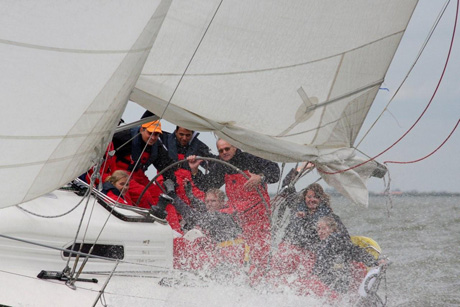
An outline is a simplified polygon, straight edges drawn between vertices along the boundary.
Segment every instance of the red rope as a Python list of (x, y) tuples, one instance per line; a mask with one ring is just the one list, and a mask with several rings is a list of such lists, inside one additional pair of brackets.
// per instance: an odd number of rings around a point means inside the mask
[[(459, 4), (460, 0), (457, 0), (457, 6), (454, 26), (450, 45), (448, 53), (442, 73), (435, 89), (427, 105), (421, 114), (411, 127), (395, 142), (390, 146), (386, 149), (377, 155), (363, 162), (346, 169), (334, 172), (328, 172), (321, 169), (317, 167), (317, 169), (320, 173), (329, 174), (329, 175), (341, 173), (354, 169), (370, 162), (374, 160), (382, 155), (392, 148), (404, 138), (418, 123), (424, 115), (431, 104), (437, 92), (442, 81), (449, 62), (453, 46), (456, 31), (459, 9)], [(446, 142), (442, 142), (441, 146), (445, 143)], [(398, 162), (392, 161), (393, 164)], [(424, 160), (423, 159), (421, 159), (415, 161)]]
[(457, 122), (457, 123), (453, 129), (448, 136), (441, 145), (438, 146), (434, 151), (427, 155), (423, 157), (416, 160), (403, 162), (401, 161), (385, 161), (384, 164), (394, 163), (399, 164), (409, 164), (418, 162), (423, 160), (429, 157), (435, 153), (437, 151), (444, 145), (454, 132), (458, 126), (460, 122), (460, 118)]

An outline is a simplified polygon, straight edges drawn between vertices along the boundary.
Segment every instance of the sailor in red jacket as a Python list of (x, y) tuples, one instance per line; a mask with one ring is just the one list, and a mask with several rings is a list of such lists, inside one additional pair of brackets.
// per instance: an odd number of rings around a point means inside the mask
[(106, 194), (109, 197), (119, 203), (127, 205), (133, 205), (132, 201), (126, 193), (128, 189), (129, 185), (128, 180), (130, 175), (125, 171), (121, 170), (117, 170), (111, 175), (106, 178), (106, 182), (103, 185), (102, 193)]
[[(132, 178), (129, 186), (128, 193), (133, 202), (137, 203), (141, 194), (146, 186), (150, 181), (145, 172), (152, 163), (159, 172), (174, 162), (169, 156), (167, 150), (159, 139), (160, 134), (162, 133), (160, 120), (144, 123), (142, 126), (116, 133), (113, 138), (113, 144), (115, 148), (116, 164), (117, 169), (125, 170), (132, 173)], [(159, 196), (162, 192), (158, 185), (152, 184), (139, 202), (139, 207), (149, 208), (153, 205), (157, 204)], [(169, 204), (166, 208), (168, 215), (166, 219), (174, 230), (181, 232), (181, 229), (175, 208)], [(176, 181), (174, 173), (175, 169), (171, 168), (162, 175), (166, 179), (170, 179), (174, 182)]]
[[(278, 164), (241, 151), (224, 140), (220, 139), (216, 143), (220, 159), (231, 164), (244, 172), (250, 178), (247, 179), (235, 169), (220, 163), (215, 164), (211, 166), (208, 174), (204, 175), (198, 170), (198, 166), (201, 161), (192, 156), (188, 158), (193, 180), (200, 189), (205, 190), (212, 188), (220, 188), (224, 183), (230, 210), (234, 212), (243, 231), (243, 237), (250, 247), (251, 273), (255, 283), (266, 273), (265, 271), (268, 266), (271, 239), (270, 232), (270, 201), (267, 189), (267, 183), (276, 183), (279, 179), (280, 172)], [(257, 190), (261, 192), (263, 200), (260, 196)]]

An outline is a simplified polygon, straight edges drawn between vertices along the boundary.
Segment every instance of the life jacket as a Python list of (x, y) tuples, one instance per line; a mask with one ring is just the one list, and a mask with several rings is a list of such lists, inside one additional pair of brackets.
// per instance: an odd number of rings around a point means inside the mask
[[(205, 193), (196, 187), (192, 179), (190, 170), (184, 167), (182, 167), (177, 169), (174, 173), (176, 177), (177, 186), (176, 191), (177, 196), (181, 198), (185, 202), (190, 206), (191, 203), (190, 199), (186, 196), (186, 192), (184, 186), (184, 180), (188, 179), (192, 186), (192, 192), (195, 197), (204, 201)], [(186, 153), (178, 153), (177, 146), (177, 140), (174, 133), (172, 133), (167, 136), (166, 140), (166, 144), (168, 149), (168, 155), (175, 161), (180, 161), (184, 160), (189, 156), (198, 154), (199, 142), (195, 141), (195, 137), (199, 134), (194, 134), (194, 135), (187, 148)]]
[[(185, 157), (184, 156), (184, 154), (179, 154), (177, 150), (177, 140), (174, 133), (170, 133), (172, 134), (167, 135), (165, 143), (166, 147), (167, 147), (169, 156), (175, 161), (179, 161), (191, 155), (195, 155), (198, 154), (199, 144), (199, 143), (196, 139), (196, 137), (200, 134), (198, 133), (194, 133), (192, 138), (186, 150)], [(181, 155), (182, 157), (178, 156)]]
[(107, 196), (116, 201), (119, 203), (127, 205), (133, 205), (131, 201), (128, 196), (123, 197), (120, 192), (113, 184), (109, 182), (105, 182), (103, 185), (102, 193), (106, 194)]
[[(136, 127), (130, 130), (131, 141), (130, 150), (126, 150), (126, 148), (117, 149), (116, 164), (116, 169), (126, 170), (132, 174), (132, 178), (142, 185), (148, 184), (149, 180), (145, 175), (145, 172), (150, 165), (158, 156), (158, 141), (145, 151), (142, 152), (145, 146), (145, 142), (143, 142), (142, 137), (139, 133), (139, 128)], [(123, 140), (129, 136), (125, 135), (120, 138)], [(140, 157), (139, 163), (136, 163)]]
[[(261, 193), (265, 201), (260, 196), (256, 188), (255, 190), (247, 191), (242, 187), (247, 180), (242, 174), (238, 173), (236, 174), (226, 174), (225, 179), (226, 193), (228, 197), (228, 205), (234, 209), (238, 217), (242, 223), (253, 221), (255, 216), (260, 216), (268, 221), (269, 212), (267, 212), (266, 205), (270, 206), (269, 197), (265, 184), (262, 189), (259, 185), (258, 189)], [(249, 171), (247, 170), (243, 172), (249, 176)], [(271, 210), (269, 206), (267, 210)]]
[[(142, 137), (139, 133), (138, 127), (131, 129), (131, 137), (133, 137), (131, 151), (130, 164), (128, 168), (129, 171), (135, 171), (141, 169), (145, 172), (150, 165), (155, 161), (158, 156), (158, 146), (162, 143), (160, 139), (151, 146), (148, 146), (147, 149), (143, 152), (145, 146), (145, 142), (143, 142)], [(136, 162), (139, 161), (139, 163)]]
[[(216, 242), (196, 229), (192, 229), (184, 236), (173, 240), (173, 244), (174, 268), (185, 270), (200, 270), (204, 269), (209, 270), (221, 264), (231, 265), (236, 268), (235, 272), (230, 271), (226, 271), (227, 274), (238, 274), (249, 261), (249, 254), (250, 248), (241, 237), (236, 239), (220, 242)], [(187, 238), (188, 233), (199, 231), (202, 236)]]
[[(244, 183), (248, 181), (241, 173), (230, 174), (226, 173), (224, 178), (228, 200), (227, 204), (234, 209), (235, 218), (241, 227), (244, 240), (249, 247), (250, 261), (250, 265), (248, 273), (250, 276), (250, 283), (254, 285), (258, 284), (262, 279), (269, 262), (270, 244), (270, 222), (269, 218), (270, 212), (270, 206), (269, 197), (266, 188), (259, 185), (258, 189), (248, 191), (243, 188)], [(257, 190), (259, 190), (264, 199), (261, 198)], [(246, 169), (245, 173), (249, 176), (249, 171)]]

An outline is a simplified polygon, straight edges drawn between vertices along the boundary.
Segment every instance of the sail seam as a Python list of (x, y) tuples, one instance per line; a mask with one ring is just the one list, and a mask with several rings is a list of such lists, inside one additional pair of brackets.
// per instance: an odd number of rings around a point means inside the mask
[(365, 91), (376, 86), (379, 86), (383, 81), (383, 79), (379, 79), (379, 80), (360, 88), (352, 92), (350, 92), (332, 99), (324, 102), (323, 103), (319, 103), (310, 107), (309, 107), (307, 111), (311, 111), (316, 109), (338, 101), (342, 99), (347, 98), (360, 92)]
[[(169, 9), (171, 1), (165, 0), (161, 0), (161, 2), (155, 11), (134, 43), (131, 48), (141, 44), (143, 40), (146, 40), (150, 46), (148, 50), (152, 47), (157, 37), (159, 31), (166, 15), (165, 9)], [(138, 64), (142, 63), (142, 68), (145, 64), (145, 62), (149, 54), (147, 50), (142, 54), (136, 56), (134, 60), (135, 63), (128, 72), (124, 79), (115, 99), (112, 103), (113, 105), (117, 99), (120, 104), (123, 100), (125, 108), (131, 93), (135, 85), (135, 80), (132, 84), (131, 78), (137, 77), (134, 79), (138, 80), (142, 69), (137, 70)], [(114, 73), (110, 79), (92, 102), (95, 103), (108, 90), (110, 82), (119, 74), (123, 71), (123, 67), (129, 60), (129, 54), (126, 54)], [(72, 276), (70, 280), (72, 286), (79, 277), (90, 256), (86, 256), (79, 268), (76, 272), (77, 260), (70, 274)], [(109, 213), (94, 241), (92, 248), (99, 240), (110, 218), (111, 214)], [(161, 19), (161, 23), (160, 28), (156, 29), (155, 22), (159, 15)], [(89, 222), (83, 235), (84, 240), (85, 239), (89, 226)], [(76, 242), (79, 231), (78, 229), (74, 243)], [(131, 173), (127, 180), (131, 179), (132, 173)], [(146, 145), (143, 150), (144, 152), (147, 145)], [(128, 87), (129, 91), (125, 92)], [(122, 114), (119, 114), (119, 119)], [(107, 141), (105, 145), (106, 147), (108, 142)]]
[[(342, 95), (330, 100), (310, 106), (305, 112), (305, 113), (310, 112), (320, 107), (326, 106), (330, 104), (359, 93), (367, 90), (379, 85), (383, 82), (383, 78), (375, 82), (370, 84), (355, 91)], [(314, 128), (309, 130), (296, 133), (282, 135), (278, 135), (275, 137), (288, 137), (303, 134), (312, 131), (317, 130), (318, 132), (318, 129), (326, 126), (338, 121), (337, 119), (337, 121), (329, 122), (323, 125)], [(313, 143), (316, 138), (316, 134), (315, 137), (312, 142)]]
[[(352, 52), (373, 44), (377, 42), (385, 40), (397, 35), (404, 33), (404, 30), (402, 30), (391, 34), (355, 48), (322, 58), (310, 61), (288, 65), (276, 67), (267, 68), (242, 71), (215, 73), (205, 73), (197, 74), (199, 73), (190, 74), (186, 74), (186, 76), (211, 76), (230, 75), (245, 74), (272, 71), (285, 69), (297, 67), (307, 65), (329, 59), (340, 56), (344, 54)], [(181, 76), (185, 74), (181, 73), (165, 73), (157, 74), (151, 73), (153, 74), (140, 74), (143, 76)]]
[[(334, 89), (335, 83), (336, 85), (337, 78), (340, 72), (345, 56), (346, 53), (343, 53), (340, 58), (340, 60), (335, 73), (333, 81), (329, 90), (328, 97), (327, 95), (326, 102), (332, 102), (329, 100), (332, 94), (332, 92)], [(326, 112), (326, 107), (324, 107), (321, 114), (320, 119), (320, 126), (322, 122)], [(312, 140), (312, 144), (313, 143), (315, 142), (317, 138), (319, 133), (319, 129), (317, 129), (315, 134)]]
[(104, 135), (109, 132), (111, 132), (111, 130), (103, 130), (105, 131), (100, 131), (96, 133), (76, 134), (71, 135), (67, 134), (67, 135), (46, 136), (16, 136), (0, 135), (0, 139), (19, 139), (23, 140), (25, 139), (36, 140), (59, 139), (78, 138), (85, 137), (93, 135), (95, 136), (100, 135)]
[[(278, 138), (285, 137), (289, 137), (298, 135), (306, 133), (323, 128), (327, 126), (335, 123), (341, 120), (341, 118), (339, 118), (333, 121), (328, 122), (314, 128), (307, 130), (295, 133), (289, 134), (282, 136), (275, 136)], [(333, 102), (332, 100), (331, 102)]]
[(429, 42), (440, 21), (444, 14), (450, 1), (450, 0), (445, 2), (444, 6), (441, 10), (421, 47), (415, 59), (406, 74), (404, 78), (395, 91), (388, 102), (379, 115), (372, 124), (369, 128), (355, 147), (359, 147), (360, 145), (378, 122), (385, 112), (392, 113), (389, 111), (389, 107), (401, 89), (405, 84), (415, 66), (422, 55), (422, 54)]
[(111, 49), (103, 50), (89, 50), (81, 49), (63, 48), (47, 46), (38, 45), (18, 42), (8, 40), (0, 39), (0, 44), (10, 45), (20, 47), (32, 49), (44, 50), (57, 52), (68, 53), (73, 53), (96, 54), (117, 54), (134, 53), (138, 53), (147, 51), (151, 49), (151, 47), (145, 47), (137, 49), (115, 50), (109, 50)]
[(71, 156), (67, 156), (58, 158), (50, 159), (39, 161), (18, 164), (4, 165), (0, 165), (0, 169), (16, 168), (33, 166), (36, 165), (44, 165), (46, 164), (59, 162), (67, 160), (73, 160), (77, 157), (79, 157), (84, 156), (88, 154), (92, 154), (93, 150), (89, 150), (78, 154), (72, 154)]
[[(223, 2), (223, 0), (221, 0), (216, 9), (211, 19), (204, 32), (189, 61), (184, 71), (180, 75), (180, 79), (178, 80), (177, 84), (174, 89), (160, 117), (162, 119), (168, 108), (171, 103), (171, 102), (183, 79), (194, 58), (198, 51), (204, 39), (207, 34), (210, 27), (213, 23), (216, 16)], [(141, 74), (142, 76), (142, 72), (141, 70)]]

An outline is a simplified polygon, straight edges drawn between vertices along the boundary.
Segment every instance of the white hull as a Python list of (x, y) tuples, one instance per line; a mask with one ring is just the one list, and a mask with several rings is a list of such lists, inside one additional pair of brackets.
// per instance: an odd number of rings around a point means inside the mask
[[(172, 231), (169, 226), (155, 223), (126, 222), (117, 218), (91, 198), (77, 242), (81, 242), (89, 220), (91, 219), (86, 235), (85, 243), (94, 243), (105, 221), (110, 217), (97, 243), (102, 244), (123, 246), (124, 255), (106, 289), (105, 297), (108, 302), (123, 301), (123, 296), (132, 297), (139, 296), (141, 301), (149, 298), (162, 299), (168, 292), (168, 288), (158, 286), (159, 278), (169, 275), (172, 268)], [(67, 260), (62, 251), (13, 240), (0, 238), (0, 287), (2, 291), (0, 303), (13, 306), (62, 306), (64, 301), (67, 306), (92, 306), (99, 294), (116, 263), (99, 259), (89, 259), (80, 278), (96, 278), (99, 283), (85, 282), (75, 282), (76, 290), (66, 286), (64, 281), (38, 279), (37, 275), (41, 270), (61, 272), (65, 268)], [(81, 203), (77, 209), (62, 217), (56, 218), (46, 218), (34, 216), (15, 206), (0, 210), (0, 234), (58, 248), (69, 248), (73, 241), (85, 203)], [(21, 205), (25, 209), (41, 215), (53, 215), (66, 212), (75, 206), (82, 198), (69, 191), (56, 191), (52, 193)], [(141, 216), (129, 211), (117, 208), (117, 212), (122, 212), (132, 217)], [(151, 278), (139, 278), (139, 276), (145, 276)], [(93, 273), (85, 275), (85, 271)], [(153, 291), (157, 287), (160, 291)], [(70, 266), (74, 265), (72, 260)]]
[[(169, 226), (147, 219), (137, 212), (118, 207), (100, 205), (94, 197), (90, 198), (77, 241), (81, 243), (85, 232), (84, 244), (93, 244), (99, 235), (97, 243), (106, 247), (117, 246), (117, 255), (123, 255), (118, 264), (112, 252), (111, 260), (91, 258), (85, 266), (79, 278), (92, 280), (97, 279), (97, 283), (85, 281), (77, 281), (69, 287), (64, 280), (38, 278), (37, 275), (42, 271), (61, 273), (67, 264), (68, 256), (62, 249), (70, 249), (80, 222), (86, 203), (86, 199), (72, 212), (56, 218), (47, 218), (42, 216), (53, 216), (68, 212), (84, 199), (70, 191), (57, 190), (52, 193), (23, 204), (19, 207), (10, 207), (0, 210), (0, 234), (7, 237), (0, 237), (0, 305), (15, 306), (185, 306), (288, 306), (317, 306), (321, 300), (312, 296), (297, 296), (295, 290), (284, 287), (269, 290), (267, 287), (250, 288), (244, 273), (237, 284), (215, 283), (204, 275), (207, 273), (191, 273), (173, 269), (173, 242), (174, 232)], [(78, 271), (82, 262), (82, 256), (75, 270)], [(75, 256), (69, 263), (70, 269), (74, 264)], [(106, 256), (102, 251), (93, 253)], [(29, 212), (41, 215), (37, 216)]]
[[(261, 293), (252, 289), (248, 286), (232, 286), (215, 284), (209, 281), (204, 282), (198, 277), (190, 273), (173, 270), (173, 232), (169, 226), (158, 223), (143, 223), (122, 221), (109, 213), (106, 209), (91, 198), (84, 220), (81, 233), (84, 232), (91, 214), (91, 222), (85, 239), (85, 243), (93, 243), (108, 216), (110, 217), (98, 241), (99, 244), (120, 245), (124, 246), (124, 258), (119, 264), (104, 291), (103, 300), (109, 306), (236, 306), (281, 306), (288, 300), (292, 306), (319, 303), (316, 299), (294, 295)], [(0, 237), (0, 303), (9, 306), (91, 306), (103, 306), (98, 298), (99, 294), (115, 266), (115, 262), (93, 259), (89, 260), (80, 278), (96, 278), (98, 283), (76, 281), (74, 290), (67, 286), (64, 281), (39, 279), (37, 275), (41, 270), (61, 272), (66, 266), (67, 258), (63, 256), (63, 251)], [(11, 207), (0, 210), (0, 234), (58, 248), (68, 248), (73, 241), (85, 203), (81, 203), (73, 212), (58, 218), (48, 218), (38, 217), (24, 211), (17, 207)], [(70, 211), (82, 198), (72, 192), (59, 190), (21, 205), (22, 208), (41, 215), (54, 215)], [(182, 284), (171, 287), (159, 285), (159, 281), (164, 278), (178, 280)], [(132, 217), (140, 215), (127, 210), (117, 208), (116, 210)], [(81, 242), (81, 234), (76, 242)]]

